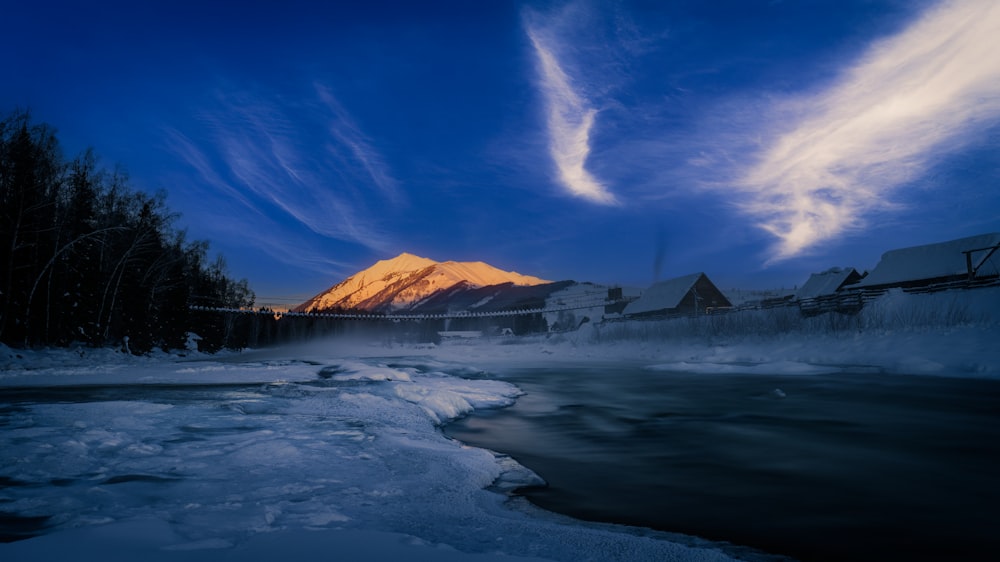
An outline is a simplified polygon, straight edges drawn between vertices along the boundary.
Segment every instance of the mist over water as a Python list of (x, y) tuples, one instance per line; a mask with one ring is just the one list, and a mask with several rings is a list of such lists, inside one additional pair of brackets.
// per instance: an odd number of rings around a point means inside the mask
[(482, 411), (446, 426), (446, 433), (466, 443), (508, 453), (547, 480), (549, 487), (523, 490), (523, 494), (542, 507), (586, 519), (644, 526), (746, 545), (806, 560), (972, 560), (992, 558), (1000, 547), (998, 507), (1000, 492), (995, 479), (1000, 453), (1000, 381), (856, 373), (800, 376), (722, 375), (656, 372), (631, 367), (523, 369), (500, 374), (526, 392), (513, 407), (498, 411)]

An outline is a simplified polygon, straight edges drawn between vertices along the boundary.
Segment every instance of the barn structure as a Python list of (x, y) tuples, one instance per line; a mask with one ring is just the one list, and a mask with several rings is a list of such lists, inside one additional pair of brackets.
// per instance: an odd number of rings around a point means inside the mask
[(696, 273), (657, 283), (648, 288), (638, 299), (628, 304), (623, 311), (623, 316), (627, 318), (703, 314), (715, 309), (732, 307), (731, 303), (726, 297), (709, 279), (704, 273)]
[(1000, 233), (990, 233), (944, 242), (892, 250), (884, 253), (873, 271), (852, 287), (863, 289), (878, 289), (895, 287), (916, 288), (945, 283), (996, 279), (1000, 274)]
[(795, 294), (795, 300), (806, 300), (834, 294), (846, 286), (854, 284), (862, 280), (862, 276), (853, 268), (834, 267), (821, 273), (813, 273), (806, 282)]

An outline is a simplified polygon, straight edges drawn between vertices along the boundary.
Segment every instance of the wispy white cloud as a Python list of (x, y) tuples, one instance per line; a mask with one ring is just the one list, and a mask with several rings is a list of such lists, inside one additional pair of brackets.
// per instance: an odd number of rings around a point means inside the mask
[(335, 140), (348, 149), (355, 160), (362, 168), (370, 180), (382, 193), (387, 199), (398, 202), (402, 199), (398, 186), (398, 182), (389, 174), (387, 166), (378, 150), (373, 147), (371, 142), (361, 130), (340, 103), (331, 93), (327, 87), (317, 83), (316, 90), (319, 98), (329, 111), (332, 117), (329, 121), (328, 130)]
[(267, 115), (267, 110), (250, 106), (232, 106), (234, 110), (245, 123), (243, 128), (232, 128), (228, 123), (219, 127), (217, 140), (220, 154), (231, 175), (237, 179), (241, 187), (250, 191), (321, 236), (355, 242), (374, 248), (383, 246), (382, 235), (369, 223), (370, 217), (359, 203), (344, 197), (343, 190), (325, 179), (323, 162), (307, 150), (304, 154), (296, 145), (302, 142), (283, 132), (287, 124), (281, 116)]
[(179, 190), (185, 186), (195, 192), (189, 198), (200, 203), (185, 213), (205, 233), (219, 235), (221, 240), (240, 247), (252, 247), (280, 263), (331, 275), (350, 270), (347, 266), (311, 246), (309, 240), (296, 232), (288, 232), (284, 225), (266, 214), (264, 206), (250, 194), (239, 189), (239, 182), (226, 180), (211, 162), (209, 154), (188, 137), (173, 127), (168, 127), (163, 130), (166, 147), (176, 155), (181, 162), (196, 173), (198, 182), (170, 180)]
[(210, 228), (222, 232), (243, 232), (246, 243), (287, 264), (290, 260), (323, 273), (340, 265), (320, 256), (324, 239), (350, 243), (381, 253), (395, 245), (382, 222), (385, 211), (399, 206), (404, 200), (381, 155), (330, 92), (317, 85), (316, 97), (306, 96), (290, 102), (278, 96), (245, 92), (218, 94), (216, 106), (201, 112), (202, 127), (183, 132), (173, 127), (165, 127), (166, 147), (189, 172), (186, 180), (202, 201), (229, 208), (226, 213), (216, 208)]
[(547, 112), (547, 129), (549, 153), (555, 165), (559, 183), (572, 194), (596, 203), (610, 205), (617, 204), (617, 199), (585, 166), (591, 151), (590, 135), (598, 112), (586, 98), (575, 88), (556, 55), (557, 39), (554, 34), (534, 24), (526, 17), (526, 31), (537, 57), (538, 85), (545, 99)]
[(744, 172), (738, 186), (747, 193), (742, 208), (757, 219), (761, 227), (779, 239), (771, 261), (793, 257), (820, 243), (863, 227), (872, 213), (897, 207), (891, 196), (905, 183), (915, 179), (943, 154), (960, 147), (980, 128), (996, 122), (1000, 114), (1000, 57), (996, 48), (1000, 31), (1000, 3), (984, 0), (945, 2), (926, 12), (900, 33), (877, 43), (831, 87), (818, 94), (781, 103), (768, 118), (791, 120), (795, 125), (783, 128), (766, 147), (760, 160)]
[(245, 195), (220, 176), (206, 154), (187, 136), (175, 128), (171, 127), (164, 127), (164, 141), (166, 148), (178, 157), (182, 164), (195, 171), (200, 179), (215, 190), (236, 202), (240, 203), (245, 210), (254, 210), (253, 204), (247, 199)]

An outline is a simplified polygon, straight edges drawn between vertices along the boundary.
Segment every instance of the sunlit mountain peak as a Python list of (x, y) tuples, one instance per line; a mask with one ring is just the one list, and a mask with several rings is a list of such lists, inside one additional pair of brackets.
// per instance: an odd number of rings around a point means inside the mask
[(391, 259), (381, 260), (310, 299), (294, 310), (308, 312), (319, 310), (344, 309), (375, 311), (394, 311), (407, 310), (437, 294), (457, 287), (474, 288), (505, 284), (528, 286), (550, 283), (537, 277), (499, 269), (484, 262), (439, 262), (405, 252)]

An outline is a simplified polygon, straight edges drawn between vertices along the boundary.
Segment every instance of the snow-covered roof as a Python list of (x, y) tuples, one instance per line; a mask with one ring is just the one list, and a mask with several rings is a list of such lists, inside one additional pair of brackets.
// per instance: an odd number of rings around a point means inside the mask
[(816, 273), (812, 274), (805, 284), (795, 293), (795, 297), (799, 300), (813, 298), (823, 295), (833, 294), (846, 282), (851, 275), (857, 273), (855, 269), (850, 267), (846, 268), (835, 267), (821, 273)]
[(638, 314), (666, 309), (677, 308), (684, 297), (692, 288), (698, 280), (704, 274), (699, 272), (654, 284), (646, 290), (640, 298), (628, 304), (622, 313), (625, 315)]
[[(872, 272), (855, 286), (862, 287), (887, 285), (904, 282), (934, 279), (966, 274), (967, 270), (966, 256), (963, 251), (975, 250), (1000, 245), (1000, 233), (989, 233), (945, 242), (892, 250), (884, 253), (880, 261)], [(996, 254), (984, 265), (985, 251), (973, 255), (973, 267), (983, 266), (979, 275), (997, 274), (1000, 255)]]

